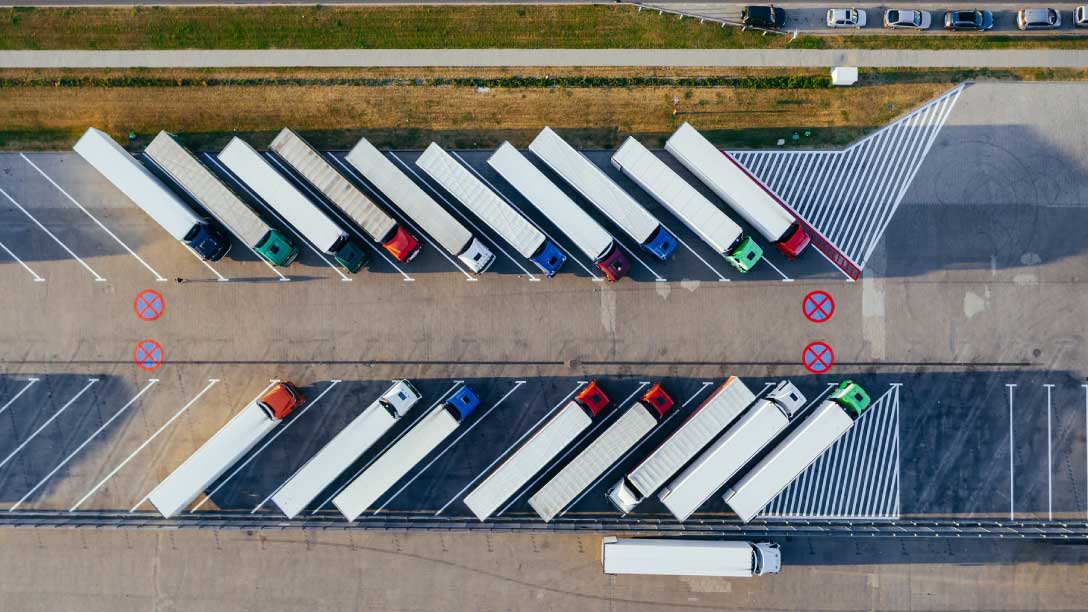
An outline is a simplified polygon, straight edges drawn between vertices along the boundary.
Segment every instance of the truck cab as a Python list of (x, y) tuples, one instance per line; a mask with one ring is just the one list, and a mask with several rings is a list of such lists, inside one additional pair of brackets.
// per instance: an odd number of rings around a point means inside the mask
[(393, 235), (381, 245), (398, 261), (406, 263), (412, 261), (419, 253), (421, 249), (421, 244), (418, 238), (399, 225), (398, 225), (394, 231)]
[(475, 273), (479, 274), (486, 270), (495, 260), (495, 256), (492, 251), (485, 246), (480, 240), (473, 238), (466, 249), (457, 257)]
[(781, 381), (767, 394), (766, 399), (772, 401), (787, 418), (791, 418), (799, 412), (803, 407), (806, 400), (803, 394), (789, 381)]
[(230, 251), (231, 243), (227, 235), (217, 227), (204, 223), (196, 224), (185, 237), (184, 241), (203, 259), (209, 261), (219, 261)]
[(667, 260), (675, 251), (678, 245), (676, 238), (671, 235), (663, 226), (659, 226), (657, 230), (651, 236), (643, 245), (646, 250), (662, 261)]
[(795, 222), (786, 233), (775, 245), (788, 259), (793, 260), (808, 246), (811, 240), (799, 222)]
[(763, 251), (756, 241), (749, 236), (742, 235), (738, 242), (733, 246), (725, 257), (728, 263), (741, 273), (746, 273), (750, 271), (754, 265), (762, 259)]
[(282, 382), (275, 385), (257, 400), (258, 404), (269, 418), (278, 421), (286, 417), (295, 409), (305, 403), (305, 398), (294, 384), (290, 382)]
[(258, 254), (273, 265), (285, 267), (290, 265), (297, 257), (299, 253), (299, 249), (293, 242), (280, 232), (276, 230), (271, 230), (265, 237), (263, 241), (254, 248)]
[(346, 236), (334, 246), (332, 251), (334, 258), (343, 268), (352, 273), (356, 273), (366, 265), (369, 260), (369, 256), (365, 248), (362, 244)]
[(624, 515), (630, 514), (643, 498), (637, 492), (635, 488), (625, 477), (610, 488), (607, 492), (607, 497), (612, 504)]
[(580, 405), (589, 410), (594, 418), (608, 405), (610, 401), (600, 388), (596, 380), (591, 380), (589, 384), (574, 398)]
[(641, 401), (652, 408), (657, 413), (659, 420), (669, 410), (673, 407), (674, 401), (666, 392), (661, 384), (657, 383), (651, 387), (649, 391), (642, 396)]
[(566, 254), (550, 241), (546, 239), (540, 249), (531, 259), (548, 277), (554, 276), (567, 260)]
[(776, 574), (780, 572), (781, 568), (781, 552), (778, 544), (767, 542), (758, 542), (752, 544), (753, 552), (753, 566), (752, 575)]
[(596, 262), (597, 267), (604, 273), (609, 282), (615, 282), (627, 274), (631, 267), (630, 263), (620, 248), (613, 243), (611, 248), (606, 255)]
[(842, 382), (830, 396), (829, 399), (837, 403), (844, 408), (851, 417), (856, 420), (868, 409), (871, 403), (871, 399), (865, 390), (859, 385), (851, 381), (847, 380)]
[(478, 396), (471, 388), (466, 385), (461, 385), (450, 397), (445, 404), (446, 409), (454, 415), (458, 422), (462, 422), (466, 418), (479, 406), (480, 400)]
[(378, 400), (394, 418), (402, 416), (408, 412), (414, 405), (420, 401), (422, 396), (416, 388), (407, 380), (399, 380), (389, 389)]

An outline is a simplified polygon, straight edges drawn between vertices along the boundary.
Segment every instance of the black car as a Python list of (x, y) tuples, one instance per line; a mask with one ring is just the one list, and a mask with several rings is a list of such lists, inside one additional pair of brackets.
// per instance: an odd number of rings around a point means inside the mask
[(741, 21), (744, 26), (749, 26), (770, 29), (778, 29), (784, 27), (786, 19), (785, 10), (771, 5), (755, 5), (751, 6), (743, 6), (741, 13)]
[(958, 11), (949, 11), (945, 13), (944, 28), (951, 31), (984, 31), (993, 28), (993, 16), (990, 11), (968, 10), (960, 10)]

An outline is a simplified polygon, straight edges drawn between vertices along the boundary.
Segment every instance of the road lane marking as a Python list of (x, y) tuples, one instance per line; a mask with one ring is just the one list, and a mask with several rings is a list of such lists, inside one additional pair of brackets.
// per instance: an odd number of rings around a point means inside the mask
[(2, 468), (43, 430), (57, 419), (62, 414), (92, 386), (101, 379), (96, 378), (90, 378), (85, 386), (57, 411), (53, 414), (0, 462), (0, 468)]
[(1047, 442), (1048, 490), (1048, 519), (1053, 521), (1053, 497), (1052, 476), (1053, 472), (1052, 463), (1052, 394), (1053, 384), (1044, 384), (1047, 396)]
[(1013, 412), (1013, 390), (1018, 385), (1006, 383), (1008, 391), (1009, 415), (1009, 458), (1010, 480), (1009, 488), (1010, 502), (1010, 511), (1009, 516), (1010, 520), (1015, 520), (1014, 505), (1015, 496), (1014, 495), (1014, 481), (1015, 477), (1014, 464), (1014, 435)]
[(82, 259), (77, 255), (55, 235), (32, 215), (8, 193), (0, 187), (0, 195), (2, 195), (21, 211), (55, 242), (65, 250), (69, 255), (75, 259), (88, 271), (94, 276), (96, 282), (105, 282), (107, 279), (101, 276)]

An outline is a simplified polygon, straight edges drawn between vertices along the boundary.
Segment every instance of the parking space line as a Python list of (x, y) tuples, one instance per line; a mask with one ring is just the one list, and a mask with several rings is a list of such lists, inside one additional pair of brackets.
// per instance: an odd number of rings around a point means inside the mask
[(760, 259), (764, 262), (769, 266), (782, 277), (782, 282), (792, 282), (795, 280), (788, 276), (780, 269), (774, 264), (770, 260), (764, 252), (764, 256)]
[(0, 187), (0, 195), (2, 195), (21, 211), (55, 242), (65, 250), (69, 255), (75, 259), (88, 271), (94, 276), (96, 282), (105, 282), (107, 279), (101, 276), (66, 245), (62, 242), (53, 233), (34, 217), (10, 195)]
[(152, 378), (142, 389), (75, 449), (70, 453), (7, 511), (13, 512), (59, 471), (87, 445), (118, 418), (146, 392), (161, 379)]
[(566, 404), (568, 400), (584, 386), (589, 383), (587, 381), (578, 381), (576, 387), (570, 392), (546, 414), (524, 433), (509, 447), (492, 462), (434, 514), (434, 516), (438, 516), (447, 508), (458, 499), (474, 484), (490, 471), (492, 467), (505, 457), (523, 441), (529, 434), (533, 432), (546, 420)]
[(190, 253), (216, 276), (217, 282), (227, 282), (231, 279), (225, 277), (221, 274), (206, 260), (187, 244), (182, 244)]
[(32, 386), (40, 380), (39, 378), (32, 377), (27, 379), (27, 384), (22, 388), (9, 400), (0, 408), (0, 414), (2, 414)]
[(682, 245), (698, 259), (718, 277), (718, 282), (730, 282), (730, 279), (726, 277), (721, 273), (701, 256), (686, 242), (674, 231), (663, 223), (659, 221), (660, 225), (663, 227)]
[(419, 412), (411, 423), (402, 429), (394, 439), (389, 442), (337, 489), (312, 511), (310, 515), (315, 515), (379, 458), (391, 447), (405, 435), (432, 410), (444, 401), (457, 389), (458, 385), (463, 383), (463, 380), (457, 380), (440, 395), (438, 399), (425, 410)]
[(213, 156), (209, 153), (202, 153), (206, 160), (213, 164), (243, 190), (259, 205), (272, 215), (298, 239), (309, 248), (323, 261), (339, 275), (342, 282), (352, 282), (351, 278), (347, 276), (335, 265), (326, 258), (325, 254), (307, 240), (292, 226), (285, 221), (275, 210), (225, 167)]
[(566, 450), (559, 457), (548, 462), (536, 477), (527, 486), (523, 486), (511, 496), (508, 502), (495, 516), (500, 516), (504, 513), (525, 494), (532, 490), (547, 473), (550, 466), (564, 465), (564, 461), (577, 447), (580, 442), (591, 437), (593, 433), (612, 420), (621, 412), (620, 408), (624, 406), (644, 388), (650, 384), (648, 381), (641, 381), (636, 389), (623, 400), (616, 404), (616, 408), (607, 417), (600, 420), (584, 434), (578, 435), (575, 439), (568, 441)]
[(71, 202), (81, 210), (96, 224), (155, 276), (155, 280), (161, 282), (168, 280), (160, 274), (141, 257), (137, 254), (122, 241), (110, 230), (95, 217), (64, 189), (24, 154), (20, 152), (20, 157), (31, 166), (43, 177), (58, 190)]
[(296, 177), (295, 173), (283, 165), (272, 152), (268, 151), (263, 155), (279, 168), (284, 177), (297, 185), (307, 192), (315, 202), (321, 202), (326, 204), (324, 209), (338, 219), (341, 225), (347, 229), (365, 243), (372, 246), (372, 250), (388, 263), (402, 275), (404, 281), (415, 281), (401, 269), (384, 253), (384, 249), (380, 244), (376, 244), (374, 240), (360, 232), (353, 222), (345, 217), (338, 207), (322, 194), (317, 193), (302, 177)]
[(1043, 384), (1046, 390), (1047, 400), (1047, 459), (1048, 473), (1047, 477), (1048, 487), (1048, 516), (1049, 520), (1053, 520), (1053, 497), (1052, 476), (1053, 472), (1052, 463), (1052, 394), (1053, 384)]
[[(155, 432), (99, 482), (86, 494), (69, 509), (69, 512), (73, 512), (98, 490), (119, 471), (124, 467), (139, 453), (163, 432), (167, 428), (184, 413), (201, 397), (216, 384), (220, 382), (220, 379), (209, 379), (208, 384)], [(140, 504), (148, 498), (145, 496)]]
[(0, 462), (0, 468), (2, 468), (16, 455), (24, 448), (43, 430), (57, 419), (62, 414), (92, 386), (101, 379), (96, 378), (90, 378), (85, 386), (57, 411), (52, 415)]
[(424, 232), (400, 210), (383, 194), (363, 177), (354, 169), (343, 163), (339, 158), (331, 156), (338, 165), (358, 181), (358, 184), (365, 186), (370, 193), (377, 199), (381, 201), (389, 212), (415, 231), (421, 239), (430, 244), (432, 248), (453, 265), (456, 270), (462, 272), (468, 282), (475, 282), (479, 279), (468, 272), (457, 262), (425, 232)]
[(1013, 394), (1014, 388), (1018, 385), (1006, 383), (1008, 391), (1009, 417), (1009, 460), (1010, 480), (1009, 487), (1010, 507), (1009, 520), (1015, 520), (1014, 505), (1015, 496), (1014, 489), (1014, 480), (1015, 476), (1014, 465), (1014, 434), (1013, 411)]
[(4, 251), (14, 260), (23, 267), (26, 271), (32, 275), (34, 282), (45, 282), (46, 279), (40, 276), (4, 244), (0, 241), (0, 248)]
[(422, 468), (416, 471), (415, 475), (391, 496), (371, 514), (377, 514), (382, 510), (419, 477), (424, 472), (434, 464), (460, 440), (518, 389), (527, 382), (523, 380), (519, 380), (515, 382), (514, 387), (504, 395), (496, 402), (482, 415), (451, 442), (444, 447), (442, 451)]
[[(1082, 384), (1082, 386), (1085, 390), (1085, 420), (1086, 432), (1088, 432), (1088, 384)], [(1088, 444), (1086, 446), (1086, 483), (1088, 483)], [(1086, 486), (1086, 518), (1088, 518), (1088, 486)]]
[[(560, 243), (543, 228), (535, 222), (527, 215), (508, 197), (478, 171), (464, 160), (456, 151), (451, 150), (450, 153), (459, 161), (473, 174), (526, 219), (526, 221), (535, 227), (551, 241), (557, 245)], [(582, 263), (578, 258), (574, 256), (574, 250), (568, 249), (570, 253), (570, 259), (580, 266), (592, 277), (594, 282), (602, 282), (603, 279)]]
[(588, 487), (560, 512), (556, 518), (563, 516), (566, 512), (575, 507), (584, 496), (594, 489), (612, 473), (616, 468), (622, 464), (647, 441), (651, 438), (658, 429), (663, 427), (675, 416), (706, 390), (714, 382), (703, 382), (698, 390), (667, 417), (658, 423), (648, 432), (630, 449), (608, 468)]
[(433, 194), (446, 204), (447, 208), (455, 213), (475, 230), (481, 240), (485, 239), (509, 259), (528, 276), (530, 281), (538, 282), (541, 280), (526, 268), (519, 260), (508, 253), (501, 245), (498, 240), (493, 240), (475, 223), (448, 199), (444, 195), (441, 190), (424, 179), (412, 168), (391, 151), (390, 156), (395, 161)]
[[(254, 460), (260, 453), (285, 432), (309, 410), (316, 405), (332, 389), (343, 381), (334, 378), (329, 386), (324, 389), (311, 401), (305, 404), (301, 410), (292, 416), (291, 420), (281, 426), (258, 448), (253, 452), (225, 478), (221, 480), (218, 485), (205, 495), (203, 499), (192, 508), (189, 513), (194, 513), (198, 510), (208, 501), (225, 485)], [(261, 392), (258, 398), (265, 392)]]

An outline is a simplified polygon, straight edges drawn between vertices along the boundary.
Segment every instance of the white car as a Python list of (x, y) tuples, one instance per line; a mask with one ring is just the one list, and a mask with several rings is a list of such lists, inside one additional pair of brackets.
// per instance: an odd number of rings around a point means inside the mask
[(849, 7), (848, 9), (829, 9), (827, 13), (827, 26), (830, 28), (861, 28), (865, 27), (867, 20), (866, 11)]
[(931, 12), (919, 10), (889, 9), (884, 13), (884, 27), (894, 29), (907, 29), (926, 30), (931, 26), (932, 20)]
[(1082, 5), (1075, 8), (1073, 15), (1074, 17), (1074, 25), (1077, 27), (1088, 27), (1088, 6)]
[(1061, 19), (1059, 11), (1051, 8), (1033, 8), (1018, 11), (1017, 18), (1017, 22), (1019, 30), (1055, 29), (1061, 27)]

